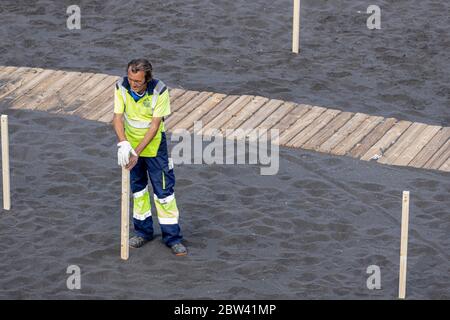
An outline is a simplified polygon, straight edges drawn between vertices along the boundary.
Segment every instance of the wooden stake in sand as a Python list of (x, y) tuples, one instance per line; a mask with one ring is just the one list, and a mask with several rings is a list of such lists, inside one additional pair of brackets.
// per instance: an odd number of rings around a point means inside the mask
[(129, 204), (130, 194), (130, 171), (123, 167), (122, 168), (122, 183), (121, 206), (121, 259), (127, 260), (129, 256), (129, 212), (130, 208)]
[(10, 177), (9, 154), (9, 146), (8, 123), (8, 115), (1, 115), (1, 133), (2, 155), (2, 164), (3, 186), (3, 208), (6, 210), (10, 210)]
[(401, 236), (400, 262), (399, 281), (399, 298), (404, 300), (406, 291), (406, 282), (407, 260), (408, 233), (409, 213), (409, 191), (403, 191), (402, 210)]
[(294, 0), (293, 9), (293, 31), (292, 46), (292, 50), (293, 52), (298, 54), (299, 53), (300, 31), (300, 0)]

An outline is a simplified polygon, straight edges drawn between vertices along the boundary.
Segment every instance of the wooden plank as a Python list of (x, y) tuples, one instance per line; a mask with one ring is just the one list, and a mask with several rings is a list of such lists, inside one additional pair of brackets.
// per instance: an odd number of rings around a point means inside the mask
[(201, 117), (221, 102), (226, 96), (225, 94), (215, 93), (199, 106), (191, 112), (175, 126), (178, 128), (188, 130), (193, 127), (195, 121), (200, 121)]
[(297, 54), (299, 53), (300, 43), (300, 28), (301, 6), (301, 1), (299, 0), (294, 0), (293, 3), (293, 20), (292, 27), (293, 25), (292, 34), (292, 52), (296, 53)]
[(67, 113), (70, 114), (75, 115), (81, 118), (91, 120), (97, 120), (102, 115), (107, 112), (114, 112), (114, 91), (112, 88), (115, 82), (108, 78), (106, 82), (110, 82), (108, 86), (105, 81), (102, 85), (107, 87), (100, 91), (98, 95), (92, 96), (84, 102), (81, 106), (74, 110)]
[(15, 70), (4, 75), (2, 79), (5, 81), (10, 82), (14, 80), (19, 79), (22, 75), (23, 74), (30, 70), (32, 68), (24, 67), (19, 67), (15, 69)]
[(24, 67), (19, 67), (13, 72), (9, 74), (4, 76), (4, 77), (0, 82), (0, 99), (2, 98), (22, 85), (22, 78), (32, 69)]
[(331, 153), (338, 155), (345, 155), (359, 142), (374, 128), (383, 120), (383, 117), (377, 116), (370, 116), (364, 120), (359, 126), (334, 148), (332, 149)]
[(285, 102), (282, 104), (262, 122), (254, 129), (248, 133), (248, 136), (254, 136), (259, 137), (266, 132), (268, 132), (272, 129), (280, 131), (278, 128), (274, 128), (286, 115), (293, 111), (293, 110), (297, 105), (292, 102)]
[(430, 159), (423, 167), (423, 168), (432, 169), (438, 169), (445, 164), (450, 155), (450, 140), (447, 140), (447, 141)]
[(329, 123), (342, 111), (335, 109), (328, 109), (318, 117), (309, 125), (295, 136), (294, 138), (289, 141), (286, 145), (290, 147), (300, 147), (310, 139)]
[(92, 73), (88, 73), (74, 72), (72, 75), (72, 79), (70, 79), (66, 85), (53, 95), (43, 100), (41, 104), (40, 110), (49, 111), (59, 110), (63, 108), (67, 104), (66, 99), (81, 86), (91, 77), (95, 75)]
[(257, 96), (247, 105), (241, 110), (240, 114), (244, 113), (245, 116), (239, 118), (239, 115), (235, 117), (231, 118), (231, 120), (222, 126), (221, 130), (225, 137), (233, 140), (238, 139), (245, 139), (249, 134), (251, 132), (255, 130), (261, 122), (267, 119), (267, 115), (280, 105), (280, 100), (270, 100), (261, 96)]
[(412, 123), (408, 121), (402, 120), (396, 123), (395, 123), (393, 127), (387, 131), (383, 137), (368, 150), (360, 159), (367, 161), (371, 160), (375, 155), (382, 155), (398, 138), (403, 132), (407, 130)]
[(93, 108), (92, 106), (91, 111), (86, 112), (83, 116), (83, 118), (90, 120), (94, 120), (98, 121), (104, 115), (108, 113), (113, 114), (114, 112), (114, 93), (106, 93), (106, 91), (104, 96), (103, 94), (103, 98), (96, 103), (92, 102)]
[(408, 239), (409, 217), (409, 207), (410, 191), (403, 191), (402, 208), (401, 233), (400, 263), (399, 276), (399, 298), (404, 300), (406, 291), (407, 267), (407, 257)]
[[(204, 128), (210, 121), (211, 121), (221, 114), (233, 103), (240, 97), (236, 95), (229, 95), (231, 96), (227, 96), (220, 102), (215, 106), (209, 110), (206, 114), (202, 115), (197, 121), (201, 121)], [(193, 126), (192, 125), (189, 129), (189, 130), (193, 128)]]
[(280, 106), (263, 121), (256, 127), (259, 129), (267, 131), (274, 127), (275, 126), (288, 114), (293, 111), (293, 109), (298, 105), (292, 102), (283, 102)]
[(47, 90), (37, 97), (30, 109), (36, 109), (42, 111), (47, 111), (46, 107), (45, 102), (57, 97), (60, 91), (67, 87), (71, 86), (71, 82), (77, 74), (77, 72), (67, 72), (64, 76), (51, 86)]
[(111, 112), (106, 112), (96, 120), (100, 122), (108, 123), (112, 122), (114, 114), (113, 112), (114, 106), (114, 102), (111, 102), (110, 111)]
[[(273, 129), (278, 129), (280, 133), (281, 134), (285, 132), (289, 127), (295, 123), (305, 114), (311, 110), (312, 106), (310, 106), (302, 104), (294, 104), (294, 105), (293, 109), (289, 112), (276, 123), (272, 128)], [(279, 109), (282, 107), (281, 105)]]
[(381, 139), (386, 132), (398, 121), (394, 118), (387, 118), (380, 123), (360, 142), (355, 145), (349, 153), (349, 155), (356, 158), (360, 158), (364, 154), (377, 142)]
[[(114, 112), (114, 98), (112, 94), (108, 100), (108, 95), (102, 103), (103, 104), (100, 104), (98, 108), (93, 108), (92, 111), (87, 114), (86, 113), (86, 118), (90, 120), (94, 120), (99, 121), (103, 116), (107, 114), (111, 114), (111, 116), (113, 116)], [(112, 121), (112, 117), (111, 118)]]
[(336, 132), (353, 116), (353, 112), (342, 112), (336, 116), (325, 128), (316, 134), (301, 147), (305, 149), (315, 150), (323, 143), (328, 139)]
[(101, 86), (99, 86), (99, 91), (97, 95), (83, 106), (74, 111), (73, 114), (75, 114), (86, 119), (93, 120), (97, 120), (99, 116), (105, 114), (103, 113), (107, 111), (105, 109), (109, 110), (113, 113), (114, 90), (114, 86), (117, 80), (118, 79), (114, 77), (110, 77), (103, 81)]
[(61, 101), (60, 107), (53, 111), (55, 113), (60, 113), (69, 114), (74, 111), (93, 97), (92, 93), (94, 88), (104, 81), (108, 80), (109, 76), (102, 74), (95, 74), (88, 78), (87, 78), (85, 82), (66, 96), (64, 97), (62, 103)]
[(165, 122), (165, 127), (169, 129), (174, 128), (175, 128), (176, 124), (191, 113), (194, 109), (198, 107), (203, 103), (210, 97), (214, 94), (211, 92), (199, 92), (201, 93), (197, 95), (183, 106), (179, 108), (177, 112), (171, 115)]
[(8, 117), (8, 115), (1, 115), (1, 134), (2, 156), (2, 169), (3, 191), (3, 208), (6, 210), (10, 210), (11, 205), (10, 192), (10, 171), (9, 140)]
[(34, 77), (38, 74), (44, 70), (40, 69), (28, 68), (25, 72), (20, 74), (20, 76), (10, 81), (4, 85), (0, 88), (0, 99), (2, 99), (10, 94), (14, 91), (21, 87), (28, 81)]
[(24, 74), (30, 71), (30, 68), (24, 67), (20, 67), (15, 70), (15, 71), (5, 75), (2, 82), (0, 89), (2, 89), (6, 86), (10, 85), (12, 83), (20, 80)]
[(19, 68), (18, 67), (10, 66), (2, 66), (0, 70), (0, 80), (1, 80), (8, 77), (15, 71)]
[[(228, 124), (222, 127), (225, 129), (235, 129), (235, 131), (230, 131), (228, 132), (232, 140), (233, 139), (243, 139), (247, 136), (254, 130), (271, 114), (275, 112), (275, 110), (283, 104), (283, 101), (275, 99), (272, 99), (267, 102), (261, 107), (253, 113), (244, 121), (237, 126), (231, 128)], [(245, 109), (248, 107), (246, 105)], [(263, 132), (258, 132), (261, 134)]]
[[(172, 117), (175, 113), (176, 115), (177, 110), (181, 108), (187, 103), (197, 96), (200, 92), (198, 91), (187, 91), (183, 94), (172, 103), (171, 104), (170, 109), (171, 107), (171, 115)], [(167, 117), (170, 118), (170, 117), (171, 116)]]
[(294, 123), (284, 130), (280, 130), (279, 143), (280, 145), (284, 145), (287, 143), (312, 122), (323, 113), (326, 111), (326, 108), (315, 106), (313, 107), (308, 107), (308, 110), (301, 115)]
[(394, 165), (399, 165), (406, 166), (420, 151), (437, 133), (441, 128), (440, 126), (433, 126), (427, 125), (423, 131), (417, 137), (412, 140), (410, 145), (405, 149), (401, 151), (400, 155), (393, 162)]
[(346, 123), (338, 130), (328, 139), (315, 150), (326, 153), (330, 153), (333, 148), (334, 148), (358, 127), (363, 121), (369, 117), (367, 114), (355, 113), (351, 119)]
[(47, 77), (46, 77), (27, 92), (27, 94), (22, 96), (16, 100), (13, 101), (12, 106), (13, 109), (20, 109), (25, 108), (30, 109), (35, 107), (35, 102), (40, 96), (49, 94), (48, 89), (63, 77), (66, 73), (65, 71), (61, 71), (54, 71)]
[(431, 158), (446, 142), (446, 141), (450, 139), (450, 127), (444, 127), (433, 137), (408, 165), (411, 166), (420, 168), (424, 166)]
[(1, 80), (3, 75), (8, 75), (10, 73), (8, 69), (8, 68), (12, 68), (9, 66), (0, 66), (0, 80)]
[(219, 129), (223, 128), (223, 124), (227, 122), (230, 119), (249, 103), (255, 96), (243, 95), (236, 100), (227, 107), (226, 110), (209, 122), (208, 124), (204, 125), (202, 132), (206, 135), (211, 135), (214, 129)]
[(262, 108), (266, 108), (267, 104), (266, 104), (270, 99), (259, 96), (255, 96), (250, 102), (235, 115), (226, 122), (222, 124), (221, 131), (224, 132), (228, 129), (229, 130), (236, 129), (246, 122), (251, 117), (256, 115), (258, 111)]
[(122, 167), (122, 172), (121, 195), (121, 260), (128, 260), (129, 256), (129, 232), (130, 210), (130, 197), (131, 193), (130, 186), (130, 171), (124, 167)]
[(10, 105), (19, 104), (19, 100), (25, 96), (29, 96), (31, 91), (38, 85), (43, 81), (53, 75), (55, 71), (53, 70), (46, 69), (39, 73), (38, 73), (21, 86), (9, 94), (4, 100), (8, 101)]
[(447, 172), (450, 172), (450, 156), (445, 163), (440, 167), (439, 166), (439, 170)]
[(397, 141), (386, 150), (383, 156), (378, 161), (379, 163), (386, 164), (393, 164), (395, 160), (399, 157), (401, 153), (413, 143), (414, 143), (414, 140), (418, 138), (422, 131), (426, 128), (426, 124), (420, 123), (413, 123), (398, 139)]
[(76, 109), (66, 113), (77, 115), (84, 118), (90, 113), (97, 111), (99, 107), (104, 105), (108, 100), (110, 101), (114, 99), (114, 85), (118, 78), (108, 76), (95, 86), (91, 91), (87, 93), (87, 97), (84, 97), (84, 102)]
[(169, 91), (170, 102), (172, 103), (178, 98), (186, 92), (187, 91), (182, 89), (176, 88), (170, 88)]

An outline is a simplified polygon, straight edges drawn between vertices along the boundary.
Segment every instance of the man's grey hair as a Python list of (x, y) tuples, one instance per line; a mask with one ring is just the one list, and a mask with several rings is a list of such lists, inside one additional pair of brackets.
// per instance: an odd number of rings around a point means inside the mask
[(134, 59), (129, 62), (127, 68), (127, 73), (130, 68), (132, 73), (136, 73), (140, 71), (144, 71), (145, 75), (145, 79), (147, 83), (148, 82), (151, 81), (153, 77), (152, 72), (153, 71), (152, 64), (146, 59), (141, 58), (139, 59)]

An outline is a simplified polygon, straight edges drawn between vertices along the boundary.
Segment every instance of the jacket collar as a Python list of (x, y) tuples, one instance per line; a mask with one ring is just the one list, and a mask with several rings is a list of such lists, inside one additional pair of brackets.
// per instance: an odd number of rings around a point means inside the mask
[[(146, 91), (150, 95), (154, 94), (153, 93), (153, 91), (156, 86), (158, 82), (158, 80), (157, 79), (153, 79), (148, 83)], [(129, 83), (128, 78), (126, 75), (123, 79), (122, 84), (131, 95), (131, 87)]]

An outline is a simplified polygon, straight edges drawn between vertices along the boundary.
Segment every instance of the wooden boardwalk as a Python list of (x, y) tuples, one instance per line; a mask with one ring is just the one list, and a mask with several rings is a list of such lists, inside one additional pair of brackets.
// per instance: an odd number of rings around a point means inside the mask
[[(170, 130), (181, 128), (193, 131), (194, 121), (202, 121), (204, 133), (211, 133), (214, 128), (223, 132), (226, 129), (263, 129), (279, 129), (279, 144), (284, 146), (307, 149), (337, 155), (345, 155), (367, 161), (371, 159), (383, 164), (405, 166), (445, 171), (450, 172), (450, 127), (443, 127), (359, 113), (354, 113), (249, 95), (239, 96), (208, 92), (189, 91), (173, 88), (170, 90), (172, 114), (166, 119), (166, 127)], [(102, 74), (73, 72), (35, 68), (4, 66), (0, 66), (0, 101), (13, 109), (25, 109), (45, 111), (51, 113), (75, 115), (83, 118), (105, 122), (111, 122), (113, 114), (113, 87), (118, 77)]]

